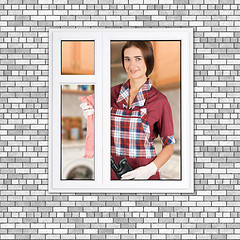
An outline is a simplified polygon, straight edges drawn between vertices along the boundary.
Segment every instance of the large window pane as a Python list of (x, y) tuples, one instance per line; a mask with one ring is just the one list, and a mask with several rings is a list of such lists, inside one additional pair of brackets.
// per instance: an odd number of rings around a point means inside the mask
[[(160, 171), (161, 179), (166, 180), (172, 179), (181, 180), (181, 133), (180, 104), (181, 102), (180, 97), (181, 75), (180, 71), (181, 67), (181, 52), (180, 54), (181, 45), (181, 41), (151, 41), (154, 57), (154, 67), (152, 73), (148, 76), (151, 80), (154, 87), (160, 92), (164, 94), (167, 98), (171, 107), (174, 127), (174, 136), (177, 142), (174, 146), (174, 152), (169, 160), (161, 167)], [(122, 58), (121, 60), (122, 49), (126, 41), (111, 41), (111, 87), (124, 83), (128, 78), (127, 74), (122, 65)], [(157, 137), (154, 141), (154, 145), (157, 155), (162, 151), (162, 143), (160, 137)], [(149, 114), (148, 119), (152, 117)], [(117, 163), (119, 160), (117, 156)], [(118, 166), (120, 170), (120, 166)]]

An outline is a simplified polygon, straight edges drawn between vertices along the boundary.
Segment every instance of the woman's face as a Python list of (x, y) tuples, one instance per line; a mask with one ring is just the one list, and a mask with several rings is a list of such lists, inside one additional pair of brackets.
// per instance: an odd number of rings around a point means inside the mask
[(144, 58), (140, 49), (134, 46), (126, 49), (125, 48), (124, 55), (124, 64), (126, 72), (127, 72), (128, 78), (133, 79), (137, 79), (141, 78), (146, 77), (147, 66), (146, 66)]

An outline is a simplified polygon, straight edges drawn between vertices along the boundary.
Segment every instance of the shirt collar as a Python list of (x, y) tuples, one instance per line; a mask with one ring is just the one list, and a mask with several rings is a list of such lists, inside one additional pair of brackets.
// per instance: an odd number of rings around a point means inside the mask
[[(130, 109), (132, 109), (136, 106), (140, 106), (138, 107), (144, 106), (146, 99), (147, 94), (150, 89), (152, 85), (152, 82), (149, 77), (147, 80), (142, 86), (137, 94), (130, 107)], [(127, 109), (129, 94), (130, 85), (130, 81), (129, 79), (123, 83), (120, 90), (120, 93), (117, 100), (118, 103), (122, 103), (123, 104), (123, 108)]]

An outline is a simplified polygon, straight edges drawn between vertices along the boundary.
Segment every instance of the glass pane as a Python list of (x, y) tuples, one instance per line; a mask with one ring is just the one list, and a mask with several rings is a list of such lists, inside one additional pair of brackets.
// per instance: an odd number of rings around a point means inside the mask
[[(156, 174), (152, 175), (150, 179), (157, 180), (181, 179), (181, 132), (180, 115), (181, 106), (180, 87), (181, 77), (180, 70), (181, 58), (180, 53), (181, 45), (181, 41), (151, 41), (151, 43), (144, 41), (135, 41), (131, 42), (121, 41), (111, 41), (111, 87), (122, 84), (130, 78), (130, 88), (126, 82), (124, 88), (116, 87), (111, 97), (111, 155), (114, 161), (111, 162), (111, 180), (118, 180), (123, 173), (133, 170), (139, 167), (147, 165), (156, 158), (163, 148), (163, 145), (167, 145), (174, 142), (175, 137), (174, 151), (172, 155)], [(166, 96), (170, 107), (163, 111), (163, 105), (158, 105), (158, 100), (149, 102), (146, 96), (143, 105), (138, 101), (142, 95), (139, 98), (135, 97), (140, 91), (131, 92), (131, 86), (136, 89), (140, 89), (145, 83), (152, 85), (157, 90)], [(126, 72), (122, 65), (122, 48), (127, 43), (124, 53), (126, 60), (124, 61)], [(163, 119), (172, 119), (173, 124), (164, 123)], [(136, 56), (143, 56), (144, 62), (142, 63)], [(146, 118), (144, 118), (142, 112), (145, 107), (146, 113)], [(153, 53), (154, 61), (151, 60), (152, 53), (151, 48), (153, 49)], [(120, 91), (123, 93), (119, 99)], [(137, 84), (141, 81), (141, 87)], [(162, 119), (159, 123), (156, 119)], [(150, 93), (151, 87), (146, 94)], [(153, 109), (160, 109), (154, 112)], [(165, 136), (166, 132), (171, 133)], [(149, 75), (145, 75), (149, 70)], [(147, 71), (143, 70), (146, 66)], [(147, 122), (143, 119), (147, 118)], [(150, 81), (145, 79), (150, 78)], [(134, 47), (129, 51), (132, 46)]]
[[(94, 94), (94, 85), (62, 85), (61, 94), (62, 111), (61, 114), (61, 136), (62, 143), (61, 172), (61, 180), (94, 180)], [(86, 111), (86, 105), (88, 109)]]
[(64, 75), (94, 75), (94, 41), (62, 41), (62, 57), (61, 74)]

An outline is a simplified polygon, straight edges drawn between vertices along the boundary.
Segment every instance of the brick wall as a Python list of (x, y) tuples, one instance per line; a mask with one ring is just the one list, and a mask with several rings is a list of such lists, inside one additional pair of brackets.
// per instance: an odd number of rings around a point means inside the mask
[[(240, 239), (240, 161), (240, 122), (239, 118), (240, 92), (240, 42), (240, 0), (32, 0), (1, 0), (0, 11), (0, 126), (0, 203), (0, 239)], [(195, 170), (195, 194), (48, 194), (48, 32), (49, 27), (194, 27), (194, 87)]]

